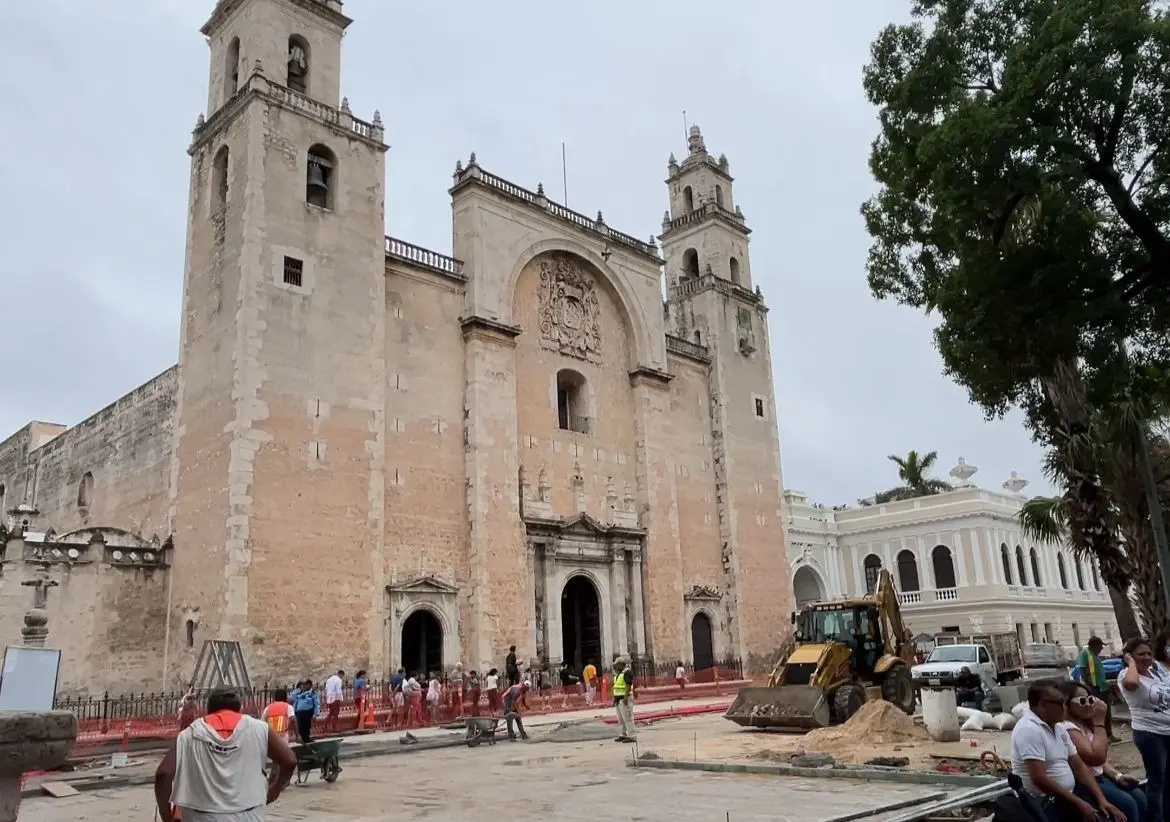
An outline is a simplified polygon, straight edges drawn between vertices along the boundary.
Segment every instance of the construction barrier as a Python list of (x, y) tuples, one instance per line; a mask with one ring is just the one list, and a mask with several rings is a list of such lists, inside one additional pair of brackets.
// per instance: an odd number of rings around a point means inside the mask
[[(314, 723), (314, 735), (330, 735), (383, 730), (406, 730), (449, 725), (467, 717), (491, 715), (485, 693), (473, 694), (466, 690), (457, 695), (452, 688), (443, 694), (440, 703), (432, 707), (423, 703), (412, 717), (407, 706), (395, 709), (388, 693), (370, 693), (364, 698), (360, 717), (355, 700), (344, 701), (334, 726), (327, 725), (325, 705)], [(98, 718), (79, 721), (79, 733), (71, 753), (71, 759), (81, 759), (120, 751), (129, 752), (162, 747), (176, 736), (180, 729), (178, 712), (164, 716), (128, 718), (116, 724)], [(640, 705), (734, 694), (740, 688), (753, 683), (747, 679), (724, 679), (715, 674), (703, 682), (684, 684), (682, 688), (671, 678), (662, 677), (636, 686), (636, 702)], [(591, 705), (587, 701), (584, 687), (579, 685), (532, 690), (528, 698), (528, 715), (541, 715), (595, 709), (602, 713), (610, 708), (610, 676), (602, 678), (597, 696)], [(247, 713), (259, 716), (267, 705), (257, 703), (244, 705)], [(675, 709), (674, 716), (684, 716), (689, 706)]]

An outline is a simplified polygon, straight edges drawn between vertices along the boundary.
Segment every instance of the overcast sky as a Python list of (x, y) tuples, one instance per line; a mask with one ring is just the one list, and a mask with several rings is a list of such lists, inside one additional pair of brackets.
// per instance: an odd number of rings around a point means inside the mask
[[(857, 208), (874, 188), (866, 163), (877, 120), (860, 87), (870, 42), (884, 24), (907, 17), (908, 0), (596, 0), (587, 4), (549, 3), (545, 0), (344, 1), (354, 22), (345, 39), (343, 92), (360, 118), (380, 109), (387, 128), (387, 232), (449, 254), (451, 230), (448, 188), (455, 161), (475, 150), (484, 168), (533, 189), (540, 180), (560, 200), (561, 142), (567, 144), (569, 205), (640, 238), (658, 232), (666, 200), (667, 154), (685, 155), (683, 114), (701, 126), (710, 152), (727, 154), (752, 235), (752, 271), (768, 303), (785, 485), (828, 504), (849, 502), (897, 482), (887, 454), (937, 450), (942, 477), (961, 455), (981, 470), (975, 482), (996, 490), (1014, 469), (1041, 491), (1040, 454), (1016, 417), (990, 423), (942, 373), (926, 316), (872, 299), (863, 272), (868, 239)], [(7, 367), (0, 396), (0, 440), (32, 419), (74, 424), (176, 362), (191, 130), (206, 101), (208, 49), (198, 30), (211, 11), (213, 0), (40, 0), (36, 3), (0, 2), (0, 186), (2, 346)]]

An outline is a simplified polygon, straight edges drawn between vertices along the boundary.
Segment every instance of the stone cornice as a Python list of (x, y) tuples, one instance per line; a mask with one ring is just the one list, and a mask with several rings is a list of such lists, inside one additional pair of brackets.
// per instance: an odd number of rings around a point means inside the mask
[[(353, 22), (351, 18), (317, 0), (284, 0), (325, 20), (343, 31)], [(207, 37), (213, 36), (218, 29), (249, 0), (220, 0), (209, 18), (199, 31)]]
[(632, 384), (646, 383), (650, 384), (654, 384), (660, 387), (665, 387), (674, 379), (674, 375), (662, 370), (654, 368), (650, 366), (640, 365), (629, 372), (629, 377)]
[(494, 319), (475, 315), (463, 317), (460, 321), (464, 339), (476, 338), (508, 345), (515, 346), (515, 338), (523, 331), (520, 327), (507, 324)]
[(352, 116), (347, 107), (338, 110), (274, 82), (265, 76), (262, 67), (257, 66), (238, 91), (205, 121), (200, 117), (195, 129), (188, 153), (193, 155), (212, 140), (254, 97), (305, 116), (347, 139), (355, 139), (384, 152), (390, 147), (383, 142), (384, 130), (379, 114), (375, 113), (373, 123), (368, 123)]

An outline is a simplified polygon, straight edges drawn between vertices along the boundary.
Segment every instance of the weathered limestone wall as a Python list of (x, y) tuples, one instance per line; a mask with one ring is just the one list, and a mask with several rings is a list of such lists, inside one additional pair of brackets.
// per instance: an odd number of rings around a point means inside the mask
[[(62, 650), (59, 689), (61, 695), (116, 693), (160, 689), (168, 570), (164, 566), (165, 549), (104, 528), (122, 548), (93, 543), (87, 529), (65, 538), (68, 542), (54, 543), (55, 553), (39, 542), (10, 541), (0, 577), (0, 645), (20, 645), (24, 614), (33, 605), (33, 590), (21, 583), (38, 575), (41, 569), (58, 585), (48, 591), (49, 635), (47, 646)], [(47, 548), (34, 557), (34, 548)]]
[[(430, 576), (459, 590), (454, 613), (435, 613), (443, 623), (445, 639), (458, 645), (470, 622), (463, 422), (464, 344), (459, 319), (463, 304), (463, 284), (455, 279), (412, 265), (397, 263), (387, 266), (385, 337), (386, 363), (386, 462), (384, 578), (392, 587)], [(390, 610), (382, 630), (391, 666), (401, 666), (401, 626), (415, 600), (407, 598), (386, 602)], [(447, 665), (456, 661), (445, 653)]]

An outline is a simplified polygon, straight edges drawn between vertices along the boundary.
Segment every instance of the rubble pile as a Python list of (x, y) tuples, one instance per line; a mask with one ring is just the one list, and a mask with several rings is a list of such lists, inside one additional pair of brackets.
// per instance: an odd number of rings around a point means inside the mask
[(915, 723), (913, 719), (894, 705), (883, 700), (875, 700), (864, 704), (858, 712), (842, 725), (814, 730), (805, 736), (804, 741), (809, 749), (821, 751), (844, 751), (860, 746), (871, 748), (875, 745), (883, 745), (901, 743), (909, 744), (931, 741), (927, 731)]

